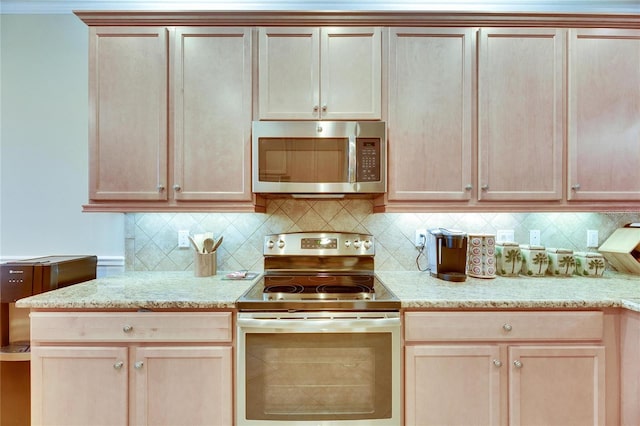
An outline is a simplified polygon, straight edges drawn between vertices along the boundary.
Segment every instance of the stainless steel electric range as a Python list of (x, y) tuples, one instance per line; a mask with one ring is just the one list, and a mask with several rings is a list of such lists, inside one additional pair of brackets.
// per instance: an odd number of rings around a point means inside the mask
[(374, 271), (375, 245), (373, 236), (365, 234), (330, 232), (270, 234), (264, 240), (264, 277), (238, 300), (237, 331), (238, 335), (237, 368), (236, 420), (238, 425), (385, 425), (400, 425), (401, 392), (400, 387), (400, 301), (376, 276)]
[(240, 311), (303, 311), (326, 310), (373, 311), (379, 310), (394, 311), (400, 310), (400, 301), (375, 275), (374, 268), (375, 246), (373, 236), (366, 234), (327, 232), (315, 232), (311, 233), (299, 233), (277, 234), (266, 236), (264, 242), (264, 277), (238, 300), (237, 306)]

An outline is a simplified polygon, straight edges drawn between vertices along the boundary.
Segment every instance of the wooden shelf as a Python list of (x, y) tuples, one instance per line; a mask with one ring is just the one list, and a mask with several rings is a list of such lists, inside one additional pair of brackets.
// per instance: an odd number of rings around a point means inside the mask
[(13, 362), (18, 361), (30, 361), (31, 357), (31, 353), (28, 351), (26, 352), (0, 352), (0, 362), (9, 361)]

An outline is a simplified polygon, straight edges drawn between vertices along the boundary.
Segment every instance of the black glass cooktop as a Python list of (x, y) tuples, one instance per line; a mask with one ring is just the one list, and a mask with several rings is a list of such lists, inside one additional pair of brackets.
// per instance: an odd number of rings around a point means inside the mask
[(267, 274), (238, 300), (237, 305), (240, 310), (398, 310), (400, 306), (399, 299), (384, 286), (374, 274), (325, 274), (271, 275)]

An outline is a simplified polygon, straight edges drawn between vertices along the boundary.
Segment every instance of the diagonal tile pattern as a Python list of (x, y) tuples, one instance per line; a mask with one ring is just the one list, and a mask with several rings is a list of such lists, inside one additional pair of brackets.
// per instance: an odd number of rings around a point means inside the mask
[[(528, 243), (530, 229), (540, 229), (542, 245), (586, 251), (586, 229), (598, 229), (601, 243), (617, 228), (629, 222), (640, 222), (640, 213), (401, 213), (373, 214), (373, 201), (360, 199), (324, 200), (271, 199), (267, 201), (267, 213), (131, 213), (126, 215), (125, 270), (151, 270), (164, 271), (187, 270), (193, 268), (192, 248), (177, 248), (177, 231), (187, 229), (191, 234), (212, 231), (216, 237), (224, 236), (224, 241), (218, 250), (218, 271), (246, 269), (257, 271), (263, 270), (262, 247), (263, 236), (271, 233), (326, 230), (370, 233), (376, 238), (376, 270), (415, 270), (418, 252), (413, 246), (415, 230), (419, 228), (446, 227), (477, 233), (495, 233), (500, 229), (514, 229), (516, 242)], [(424, 254), (418, 259), (422, 268), (427, 261)]]

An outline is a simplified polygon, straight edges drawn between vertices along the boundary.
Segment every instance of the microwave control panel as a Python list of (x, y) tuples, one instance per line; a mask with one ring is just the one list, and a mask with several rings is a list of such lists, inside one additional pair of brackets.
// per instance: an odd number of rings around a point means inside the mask
[(373, 182), (380, 181), (380, 149), (381, 141), (377, 138), (356, 138), (356, 157), (357, 161), (356, 174), (356, 182)]

